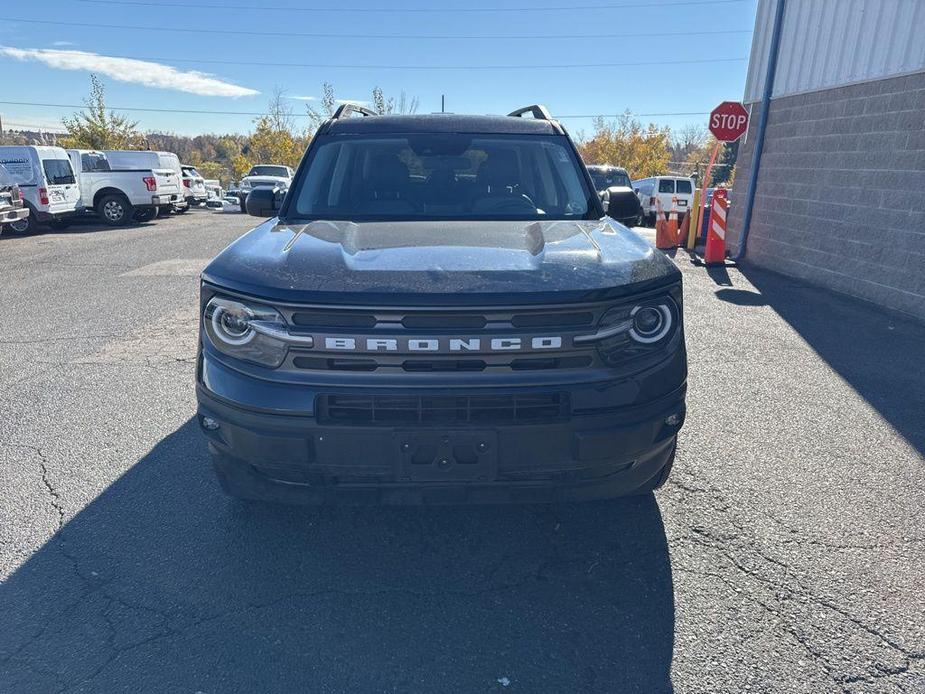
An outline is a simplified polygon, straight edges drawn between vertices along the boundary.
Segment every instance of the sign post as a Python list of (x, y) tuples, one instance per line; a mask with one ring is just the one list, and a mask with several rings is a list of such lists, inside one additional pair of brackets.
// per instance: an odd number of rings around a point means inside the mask
[(724, 101), (713, 110), (709, 117), (708, 128), (718, 142), (714, 147), (703, 179), (701, 183), (701, 200), (691, 219), (697, 223), (691, 226), (688, 241), (688, 248), (692, 249), (695, 244), (696, 235), (702, 227), (703, 205), (707, 199), (706, 190), (711, 179), (712, 169), (722, 143), (737, 141), (747, 131), (749, 115), (743, 104), (738, 102)]

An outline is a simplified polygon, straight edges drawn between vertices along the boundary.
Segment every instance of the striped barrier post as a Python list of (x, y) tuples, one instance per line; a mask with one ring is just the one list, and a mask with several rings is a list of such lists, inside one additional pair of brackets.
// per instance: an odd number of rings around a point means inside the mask
[(723, 264), (725, 260), (725, 240), (727, 211), (728, 207), (727, 193), (724, 188), (716, 188), (714, 192), (708, 225), (706, 245), (704, 255), (704, 263), (709, 264)]

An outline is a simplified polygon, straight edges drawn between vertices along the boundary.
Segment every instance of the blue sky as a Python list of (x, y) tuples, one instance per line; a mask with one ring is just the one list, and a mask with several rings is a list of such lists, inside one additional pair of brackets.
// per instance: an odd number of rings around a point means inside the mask
[[(77, 105), (88, 92), (90, 68), (101, 73), (111, 106), (212, 111), (261, 111), (276, 87), (293, 97), (319, 97), (324, 80), (333, 83), (339, 99), (365, 100), (377, 84), (391, 96), (403, 91), (419, 99), (421, 112), (439, 111), (441, 94), (446, 94), (447, 110), (465, 113), (503, 113), (529, 103), (545, 103), (556, 116), (618, 113), (627, 109), (640, 114), (708, 111), (721, 101), (742, 98), (757, 0), (595, 0), (449, 0), (440, 3), (400, 0), (386, 4), (369, 0), (207, 0), (46, 0), (7, 8), (0, 26), (0, 72), (3, 76), (2, 100)], [(188, 134), (250, 131), (252, 116), (140, 112), (126, 112), (144, 129)], [(75, 109), (0, 104), (4, 127), (54, 126)], [(706, 123), (706, 116), (640, 116), (640, 120), (678, 127), (690, 122)], [(642, 63), (636, 66), (474, 69), (478, 66), (559, 66), (603, 63)], [(308, 65), (360, 65), (364, 68), (255, 66), (254, 62)], [(565, 118), (570, 131), (590, 130), (590, 118)], [(668, 61), (722, 59), (739, 61), (681, 64), (657, 64)], [(400, 66), (462, 66), (468, 69), (409, 69)], [(296, 114), (304, 113), (306, 101), (291, 99)], [(668, 35), (694, 31), (731, 33), (704, 35)], [(504, 8), (512, 11), (476, 12), (472, 8)], [(126, 57), (157, 63), (149, 66), (125, 61)], [(106, 28), (101, 25), (133, 25), (144, 29)], [(57, 24), (18, 22), (14, 19), (62, 22)], [(215, 32), (265, 32), (260, 36)], [(325, 7), (325, 11), (286, 10)], [(482, 39), (478, 36), (504, 36), (510, 38)]]

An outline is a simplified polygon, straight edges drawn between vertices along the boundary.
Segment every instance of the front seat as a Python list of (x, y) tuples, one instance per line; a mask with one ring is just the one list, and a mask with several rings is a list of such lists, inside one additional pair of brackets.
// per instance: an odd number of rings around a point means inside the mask
[(406, 199), (410, 177), (409, 168), (394, 155), (382, 154), (373, 157), (368, 161), (364, 177), (365, 183), (359, 208), (362, 214), (376, 214), (397, 215), (414, 213), (418, 208)]

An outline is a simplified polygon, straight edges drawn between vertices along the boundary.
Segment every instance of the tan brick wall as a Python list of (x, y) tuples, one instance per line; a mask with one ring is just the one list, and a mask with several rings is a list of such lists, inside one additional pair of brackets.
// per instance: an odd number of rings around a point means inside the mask
[[(772, 100), (746, 256), (746, 261), (925, 319), (925, 72), (911, 75)], [(731, 249), (738, 245), (759, 110), (756, 104), (747, 137), (740, 150), (728, 234)]]

